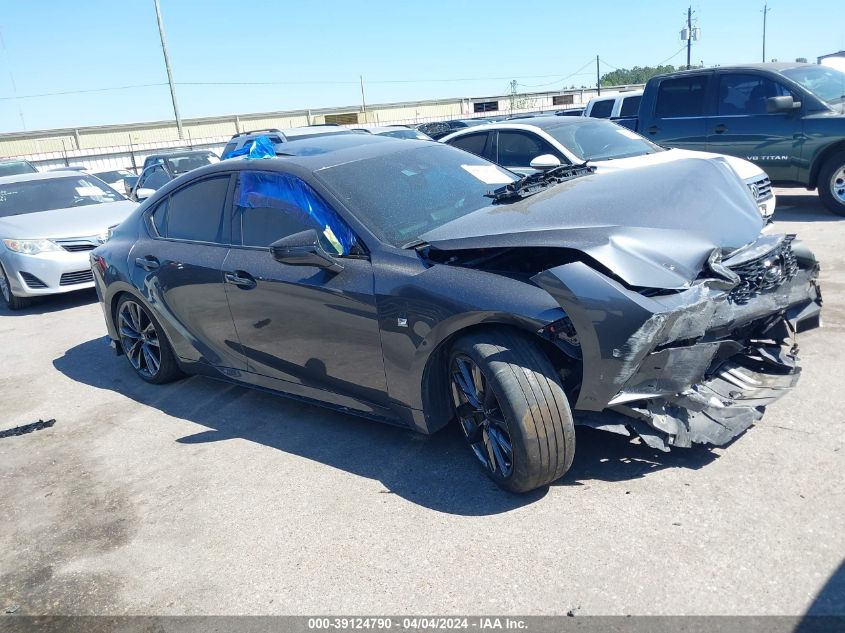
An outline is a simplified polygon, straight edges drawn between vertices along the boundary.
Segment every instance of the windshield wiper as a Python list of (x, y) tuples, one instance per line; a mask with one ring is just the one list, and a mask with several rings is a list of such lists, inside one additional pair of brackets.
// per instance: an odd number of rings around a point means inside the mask
[(577, 165), (563, 165), (544, 171), (524, 176), (515, 182), (506, 185), (484, 195), (493, 199), (497, 202), (506, 202), (513, 201), (527, 197), (546, 189), (551, 186), (593, 173), (597, 169), (584, 163)]

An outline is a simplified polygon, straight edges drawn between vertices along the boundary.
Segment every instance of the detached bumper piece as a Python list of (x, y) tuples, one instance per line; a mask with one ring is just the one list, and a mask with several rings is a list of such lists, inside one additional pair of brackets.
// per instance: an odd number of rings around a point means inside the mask
[[(797, 384), (800, 372), (794, 352), (783, 347), (762, 346), (720, 363), (709, 378), (673, 396), (611, 407), (609, 413), (616, 418), (616, 426), (629, 427), (653, 448), (668, 452), (670, 446), (688, 447), (695, 443), (719, 446), (727, 443), (746, 430), (763, 416), (766, 406), (774, 402)], [(624, 431), (618, 428), (606, 430)]]

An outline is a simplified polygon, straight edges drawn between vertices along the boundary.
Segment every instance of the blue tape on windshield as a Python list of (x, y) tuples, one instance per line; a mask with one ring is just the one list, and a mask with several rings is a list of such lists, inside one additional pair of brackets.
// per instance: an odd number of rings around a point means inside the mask
[(224, 156), (224, 158), (232, 158), (240, 156), (250, 159), (256, 159), (271, 158), (275, 157), (275, 145), (268, 136), (264, 135), (257, 137), (252, 141)]
[(251, 171), (242, 171), (238, 196), (237, 205), (246, 208), (275, 208), (289, 214), (293, 206), (304, 224), (312, 224), (331, 242), (342, 255), (349, 254), (356, 241), (354, 233), (318, 195), (303, 181), (287, 174)]

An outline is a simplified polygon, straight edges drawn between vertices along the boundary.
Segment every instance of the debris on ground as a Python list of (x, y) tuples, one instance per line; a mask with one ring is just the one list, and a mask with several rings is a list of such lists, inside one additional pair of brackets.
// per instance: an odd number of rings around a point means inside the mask
[(52, 427), (57, 420), (53, 419), (46, 421), (39, 419), (38, 421), (33, 423), (16, 427), (2, 431), (0, 431), (0, 438), (24, 435), (36, 431)]

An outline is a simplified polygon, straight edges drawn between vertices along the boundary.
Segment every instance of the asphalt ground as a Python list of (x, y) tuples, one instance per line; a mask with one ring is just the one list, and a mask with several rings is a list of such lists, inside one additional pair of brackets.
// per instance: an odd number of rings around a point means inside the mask
[[(488, 482), (454, 429), (429, 437), (196, 376), (161, 388), (145, 384), (105, 345), (103, 319), (93, 291), (43, 300), (23, 312), (0, 311), (0, 609), (21, 614), (692, 614), (845, 614), (845, 453), (843, 399), (845, 334), (845, 221), (823, 211), (813, 193), (781, 191), (775, 229), (800, 234), (823, 263), (824, 327), (799, 337), (804, 373), (797, 389), (770, 408), (763, 420), (727, 447), (682, 449), (663, 454), (620, 436), (579, 428), (574, 466), (561, 482), (526, 496), (507, 495)], [(56, 423), (19, 436), (2, 432), (54, 418)]]

